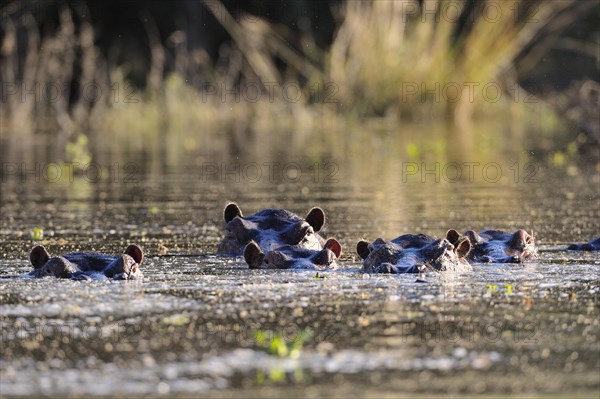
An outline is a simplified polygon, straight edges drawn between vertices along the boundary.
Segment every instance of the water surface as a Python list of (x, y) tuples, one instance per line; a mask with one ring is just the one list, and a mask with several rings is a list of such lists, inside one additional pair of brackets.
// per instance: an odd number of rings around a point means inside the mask
[[(599, 176), (594, 162), (560, 165), (550, 162), (552, 152), (532, 145), (526, 149), (488, 146), (470, 156), (449, 149), (440, 151), (412, 141), (376, 135), (359, 145), (350, 140), (333, 142), (298, 139), (287, 147), (275, 139), (268, 145), (250, 144), (235, 151), (199, 147), (163, 157), (149, 150), (102, 151), (92, 156), (103, 175), (97, 178), (90, 167), (68, 179), (68, 169), (60, 157), (32, 148), (30, 155), (3, 153), (3, 158), (30, 173), (4, 169), (2, 177), (0, 287), (0, 311), (2, 327), (1, 394), (7, 396), (140, 396), (181, 395), (277, 397), (286, 396), (353, 396), (376, 397), (423, 394), (565, 394), (596, 398), (600, 390), (599, 297), (600, 255), (562, 250), (570, 242), (582, 242), (599, 235)], [(471, 274), (428, 275), (422, 283), (413, 276), (363, 275), (354, 250), (358, 239), (392, 238), (410, 231), (441, 235), (448, 229), (528, 229), (542, 246), (539, 260), (520, 265), (475, 265)], [(313, 206), (323, 207), (328, 218), (324, 235), (339, 238), (344, 250), (342, 271), (330, 272), (249, 271), (243, 260), (214, 257), (223, 230), (222, 207), (233, 199), (249, 214), (266, 207), (283, 207), (303, 215)], [(36, 280), (11, 278), (29, 271), (28, 256), (36, 229), (44, 230), (42, 242), (52, 254), (83, 249), (119, 253), (132, 241), (143, 246), (146, 256), (142, 267), (147, 278), (140, 282)], [(53, 164), (60, 165), (61, 179), (49, 174)], [(287, 344), (274, 350), (268, 344), (280, 338)]]

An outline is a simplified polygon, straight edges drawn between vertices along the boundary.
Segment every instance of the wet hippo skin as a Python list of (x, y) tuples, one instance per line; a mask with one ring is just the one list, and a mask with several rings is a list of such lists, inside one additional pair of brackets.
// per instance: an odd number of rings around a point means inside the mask
[(583, 251), (600, 251), (600, 237), (598, 237), (586, 243), (582, 244), (572, 244), (566, 249), (568, 250)]
[(338, 260), (341, 255), (342, 247), (336, 239), (330, 238), (321, 250), (310, 249), (289, 245), (279, 247), (264, 253), (256, 242), (252, 241), (247, 245), (244, 251), (244, 258), (251, 269), (287, 269), (310, 270), (322, 270), (326, 269), (333, 270), (339, 267)]
[(534, 237), (521, 228), (514, 233), (497, 230), (488, 230), (478, 234), (472, 230), (466, 231), (465, 236), (469, 238), (472, 248), (468, 256), (468, 261), (479, 263), (518, 263), (527, 260), (535, 259), (537, 256), (537, 249)]
[(143, 275), (140, 270), (141, 263), (143, 259), (143, 250), (138, 246), (134, 244), (128, 246), (122, 255), (114, 256), (98, 253), (90, 253), (80, 252), (70, 253), (52, 258), (43, 246), (37, 246), (33, 248), (30, 254), (30, 260), (34, 269), (29, 275), (36, 278), (48, 276), (53, 276), (58, 278), (87, 279), (99, 274), (109, 278), (126, 280), (133, 279), (141, 279)]
[(232, 256), (241, 256), (249, 242), (254, 241), (264, 253), (281, 246), (286, 245), (294, 245), (305, 249), (321, 250), (326, 242), (317, 232), (321, 230), (325, 222), (325, 213), (319, 208), (312, 208), (304, 219), (284, 209), (264, 209), (250, 216), (244, 216), (238, 205), (234, 203), (230, 203), (225, 207), (223, 215), (226, 223), (226, 232), (218, 248), (218, 254)]
[(400, 236), (390, 241), (380, 238), (370, 243), (366, 241), (360, 241), (357, 245), (357, 252), (363, 260), (363, 271), (370, 273), (391, 273), (395, 274), (408, 273), (418, 273), (424, 271), (455, 271), (459, 272), (473, 270), (465, 259), (471, 248), (469, 240), (459, 235), (455, 230), (449, 230), (443, 239), (423, 234), (409, 234)]

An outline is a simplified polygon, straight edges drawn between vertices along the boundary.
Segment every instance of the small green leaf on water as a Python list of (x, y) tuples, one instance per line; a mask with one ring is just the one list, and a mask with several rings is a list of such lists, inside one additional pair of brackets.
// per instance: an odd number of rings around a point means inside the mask
[(154, 206), (149, 209), (149, 213), (153, 215), (158, 214), (160, 210), (158, 207)]
[(271, 341), (270, 343), (268, 352), (273, 355), (276, 355), (280, 357), (285, 357), (289, 354), (289, 350), (285, 341), (280, 335), (276, 335)]
[(258, 370), (257, 372), (256, 379), (256, 384), (259, 385), (263, 385), (265, 381), (265, 375), (263, 371), (262, 370)]
[(406, 154), (407, 154), (409, 158), (419, 158), (420, 153), (419, 149), (417, 145), (413, 143), (409, 143), (406, 147)]
[(557, 167), (560, 167), (564, 165), (566, 161), (566, 158), (563, 152), (559, 151), (558, 151), (554, 153), (552, 157), (552, 164)]
[(173, 316), (166, 317), (162, 319), (162, 323), (169, 325), (180, 326), (187, 325), (190, 321), (190, 320), (187, 316), (181, 315), (171, 315)]
[(255, 339), (258, 346), (264, 346), (266, 342), (266, 333), (263, 331), (262, 330), (258, 330), (255, 334)]
[(272, 369), (269, 376), (270, 380), (274, 382), (280, 382), (284, 380), (285, 378), (285, 374), (284, 370), (280, 369)]
[(292, 348), (289, 353), (289, 358), (294, 359), (295, 359), (299, 358), (301, 351), (300, 349)]
[(44, 229), (39, 227), (35, 228), (34, 227), (30, 233), (32, 239), (36, 241), (40, 241), (43, 240), (44, 234)]

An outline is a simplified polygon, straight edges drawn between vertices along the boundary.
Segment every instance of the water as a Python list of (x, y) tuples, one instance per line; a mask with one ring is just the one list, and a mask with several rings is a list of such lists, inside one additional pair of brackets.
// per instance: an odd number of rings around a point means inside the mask
[[(552, 151), (531, 145), (525, 151), (502, 147), (473, 152), (477, 157), (451, 151), (430, 154), (415, 140), (422, 154), (406, 154), (411, 144), (376, 135), (357, 149), (351, 141), (328, 143), (301, 139), (289, 148), (275, 140), (264, 148), (252, 143), (233, 152), (202, 148), (164, 156), (138, 149), (129, 151), (103, 149), (93, 155), (104, 176), (96, 179), (91, 170), (68, 179), (61, 159), (34, 148), (29, 155), (3, 149), (1, 252), (0, 307), (2, 340), (0, 393), (4, 396), (177, 396), (326, 397), (452, 394), (565, 394), (596, 398), (600, 390), (599, 299), (600, 254), (562, 251), (566, 243), (586, 241), (599, 234), (599, 176), (594, 162), (552, 164)], [(442, 235), (448, 229), (521, 228), (533, 231), (542, 248), (539, 260), (521, 265), (475, 265), (472, 274), (427, 275), (426, 282), (417, 282), (416, 276), (363, 275), (354, 248), (359, 239), (391, 238), (410, 231)], [(226, 259), (214, 256), (223, 229), (222, 208), (229, 200), (236, 200), (248, 215), (264, 207), (283, 207), (304, 215), (313, 205), (324, 208), (328, 220), (324, 235), (338, 238), (343, 245), (342, 270), (334, 272), (249, 271), (242, 259)], [(142, 245), (146, 254), (142, 268), (147, 278), (141, 282), (37, 280), (11, 278), (29, 271), (28, 252), (35, 243), (30, 234), (37, 228), (43, 229), (43, 243), (52, 254), (77, 250), (95, 250), (119, 254), (131, 241)], [(35, 159), (25, 165), (29, 175), (5, 169), (24, 159)], [(61, 166), (62, 178), (47, 177), (51, 162)], [(279, 337), (287, 344), (268, 346)]]

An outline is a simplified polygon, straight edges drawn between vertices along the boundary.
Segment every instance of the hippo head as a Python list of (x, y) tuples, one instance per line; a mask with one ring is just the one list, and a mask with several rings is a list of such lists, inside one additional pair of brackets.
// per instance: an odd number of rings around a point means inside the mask
[(487, 262), (514, 263), (535, 258), (537, 255), (537, 250), (534, 237), (521, 229), (513, 233), (497, 230), (490, 230), (482, 232), (480, 235), (472, 230), (467, 231), (465, 235), (471, 242), (473, 249), (470, 258), (476, 261)]
[(393, 242), (378, 238), (373, 243), (369, 243), (366, 241), (360, 241), (357, 245), (357, 252), (363, 260), (363, 270), (367, 272), (373, 272), (382, 264), (389, 264), (393, 265), (398, 263), (403, 257), (406, 251), (401, 247)]
[[(441, 271), (454, 271), (469, 270), (469, 265), (465, 259), (471, 248), (469, 240), (464, 237), (456, 237), (456, 230), (449, 230), (445, 239), (433, 239), (427, 236), (423, 236), (424, 241), (421, 246), (414, 242), (408, 247), (403, 247), (394, 242), (379, 238), (370, 244), (366, 241), (360, 241), (357, 245), (357, 252), (363, 260), (363, 270), (367, 272), (374, 272), (379, 271), (396, 273), (401, 272), (413, 273), (419, 271), (423, 265), (430, 269)], [(450, 240), (456, 241), (453, 245)]]
[[(142, 274), (139, 269), (143, 256), (141, 248), (136, 245), (129, 245), (124, 254), (116, 257), (107, 256), (100, 254), (86, 254), (74, 253), (51, 258), (46, 249), (42, 246), (37, 246), (33, 248), (30, 254), (30, 260), (34, 269), (29, 275), (36, 278), (40, 277), (51, 276), (59, 278), (88, 279), (93, 274), (101, 273), (110, 278), (119, 279), (132, 279), (141, 278)], [(102, 266), (90, 267), (90, 262), (95, 263), (95, 261)], [(112, 261), (107, 264), (103, 263), (107, 258)]]
[(53, 276), (59, 278), (70, 278), (73, 274), (78, 272), (79, 270), (77, 266), (62, 256), (54, 257), (50, 258), (50, 255), (44, 247), (40, 245), (33, 248), (30, 254), (30, 261), (34, 268), (34, 270), (29, 274), (34, 277), (38, 277)]
[(143, 258), (143, 251), (138, 245), (132, 244), (126, 248), (125, 252), (108, 265), (104, 271), (105, 276), (111, 278), (118, 280), (128, 280), (141, 279), (143, 275), (140, 269)]
[(336, 240), (332, 238), (325, 243), (323, 250), (316, 250), (304, 248), (297, 246), (282, 246), (264, 253), (256, 242), (252, 241), (247, 245), (244, 251), (244, 258), (251, 269), (336, 269), (338, 266), (337, 260), (341, 255), (341, 244)]
[(526, 232), (525, 230), (521, 229), (515, 232), (510, 238), (507, 243), (505, 250), (506, 255), (516, 257), (520, 260), (526, 260), (530, 259), (535, 258), (537, 254), (537, 250), (534, 237)]
[(586, 251), (600, 251), (600, 237), (597, 238), (592, 240), (587, 243), (581, 244), (572, 244), (568, 246), (567, 250)]
[(464, 237), (456, 242), (456, 246), (447, 239), (439, 239), (421, 249), (420, 257), (429, 268), (439, 271), (460, 271), (472, 269), (471, 268), (465, 258), (471, 250), (470, 240)]
[(247, 244), (253, 241), (266, 251), (285, 245), (296, 245), (300, 247), (317, 250), (322, 248), (324, 241), (317, 233), (323, 226), (325, 222), (324, 212), (319, 208), (312, 208), (303, 219), (292, 213), (282, 209), (266, 209), (248, 217), (244, 217), (240, 208), (234, 203), (230, 203), (224, 209), (224, 219), (226, 223), (226, 233), (218, 248), (218, 253), (228, 255), (241, 256)]

